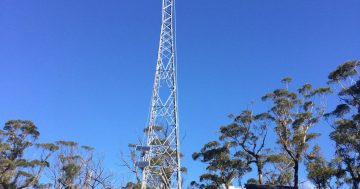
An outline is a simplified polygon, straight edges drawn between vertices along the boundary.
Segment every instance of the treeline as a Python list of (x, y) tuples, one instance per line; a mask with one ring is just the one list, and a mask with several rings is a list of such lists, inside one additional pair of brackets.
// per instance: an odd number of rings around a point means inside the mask
[[(251, 109), (245, 109), (238, 115), (230, 115), (231, 124), (220, 127), (218, 139), (209, 142), (202, 147), (199, 152), (195, 152), (192, 156), (194, 160), (198, 160), (206, 165), (206, 172), (200, 176), (199, 181), (191, 181), (192, 188), (213, 189), (224, 187), (229, 188), (236, 180), (240, 181), (244, 175), (254, 170), (257, 174), (257, 178), (248, 179), (247, 183), (294, 186), (295, 189), (299, 189), (299, 169), (306, 169), (308, 179), (319, 189), (332, 188), (346, 188), (359, 189), (360, 177), (360, 85), (358, 69), (360, 65), (360, 61), (350, 61), (340, 65), (329, 74), (326, 87), (315, 88), (309, 83), (305, 84), (296, 90), (292, 90), (290, 77), (282, 79), (283, 87), (263, 95), (261, 99), (269, 109), (265, 109), (261, 112), (255, 112)], [(322, 146), (325, 150), (335, 149), (332, 157), (325, 158), (322, 154), (320, 146), (314, 141), (321, 133), (312, 132), (314, 127), (318, 127), (323, 119), (329, 124), (321, 124), (323, 130), (332, 130), (329, 137), (335, 145)], [(335, 93), (340, 102), (333, 110), (326, 110), (326, 101), (330, 93)], [(275, 134), (276, 138), (268, 138), (271, 132)]]
[[(310, 84), (305, 84), (296, 90), (292, 90), (291, 78), (287, 77), (282, 80), (284, 86), (260, 97), (269, 108), (258, 113), (251, 109), (245, 109), (238, 115), (230, 115), (231, 124), (219, 127), (218, 138), (205, 144), (199, 151), (192, 154), (193, 159), (206, 164), (206, 172), (201, 175), (198, 181), (191, 181), (191, 188), (210, 189), (215, 189), (223, 187), (230, 188), (236, 181), (240, 182), (244, 175), (253, 171), (257, 173), (257, 177), (249, 179), (246, 183), (293, 186), (298, 189), (299, 185), (299, 170), (306, 170), (308, 179), (319, 189), (332, 188), (330, 189), (346, 188), (359, 189), (360, 178), (360, 78), (357, 70), (360, 66), (360, 61), (350, 61), (340, 65), (329, 74), (326, 87), (315, 88)], [(51, 143), (38, 143), (40, 132), (33, 122), (26, 120), (9, 120), (0, 131), (0, 189), (14, 189), (29, 188), (42, 189), (46, 188), (65, 189), (89, 189), (102, 188), (111, 189), (116, 188), (113, 175), (105, 169), (101, 159), (95, 157), (93, 147), (84, 146), (72, 141), (58, 141)], [(135, 182), (128, 182), (126, 188), (140, 188), (141, 178), (141, 170), (135, 166), (136, 158), (134, 145), (130, 145), (130, 160), (121, 159), (121, 164), (129, 169), (129, 173), (133, 173), (136, 178)], [(329, 137), (336, 146), (322, 146), (323, 150), (334, 149), (333, 157), (323, 157), (320, 146), (314, 140), (322, 133), (314, 133), (312, 128), (319, 127), (321, 122), (322, 130), (331, 130)], [(326, 102), (330, 93), (335, 93), (340, 103), (332, 110), (326, 110)], [(158, 132), (163, 131), (166, 138), (166, 129), (158, 127)], [(270, 134), (275, 134), (276, 138), (269, 138)], [(182, 167), (182, 172), (186, 174), (186, 168)]]
[(0, 131), (0, 189), (21, 189), (26, 188), (43, 189), (47, 188), (64, 189), (93, 189), (98, 188), (109, 189), (113, 188), (113, 179), (112, 174), (107, 171), (103, 166), (101, 159), (97, 159), (94, 155), (94, 148), (87, 146), (82, 146), (75, 142), (71, 141), (59, 141), (52, 143), (38, 143), (40, 133), (37, 127), (32, 121), (24, 120), (9, 120)]

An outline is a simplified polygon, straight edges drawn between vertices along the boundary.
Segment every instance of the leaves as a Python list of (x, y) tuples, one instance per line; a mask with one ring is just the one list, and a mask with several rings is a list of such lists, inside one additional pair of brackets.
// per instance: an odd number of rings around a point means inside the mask
[(41, 144), (37, 144), (35, 145), (39, 148), (42, 148), (48, 150), (52, 152), (54, 152), (60, 148), (56, 145), (52, 143), (42, 143)]
[[(34, 187), (40, 185), (39, 180), (41, 173), (43, 173), (44, 168), (50, 166), (47, 160), (52, 153), (58, 149), (55, 144), (35, 144), (40, 134), (40, 133), (34, 123), (28, 120), (11, 120), (6, 122), (2, 130), (0, 130), (0, 138), (1, 136), (0, 145), (0, 188), (23, 188)], [(34, 145), (43, 150), (43, 156), (39, 156), (34, 159), (25, 158), (25, 151)]]
[(305, 164), (308, 172), (308, 177), (310, 181), (312, 181), (317, 188), (326, 188), (330, 187), (330, 182), (332, 177), (335, 175), (336, 171), (332, 166), (330, 162), (329, 164), (325, 159), (320, 153), (320, 147), (317, 145), (315, 145), (312, 152), (310, 152), (307, 156), (307, 160)]
[[(277, 141), (281, 146), (283, 151), (288, 155), (286, 156), (294, 162), (294, 186), (298, 188), (298, 173), (299, 169), (298, 164), (303, 159), (304, 153), (309, 145), (307, 143), (319, 135), (316, 133), (310, 133), (308, 130), (318, 123), (323, 114), (324, 108), (323, 97), (332, 91), (327, 87), (319, 88), (315, 88), (309, 83), (305, 84), (295, 92), (290, 91), (288, 88), (288, 82), (286, 82), (287, 86), (286, 89), (276, 89), (271, 93), (267, 93), (263, 98), (263, 99), (271, 102), (272, 106), (269, 112), (272, 119), (271, 120), (275, 126), (275, 130), (278, 136)], [(318, 99), (315, 97), (321, 97)]]
[[(259, 183), (262, 183), (262, 170), (264, 166), (266, 159), (266, 155), (265, 142), (267, 134), (268, 122), (273, 120), (269, 113), (261, 113), (254, 116), (251, 110), (243, 110), (238, 116), (234, 116), (234, 122), (226, 126), (220, 127), (220, 140), (226, 141), (229, 145), (235, 152), (234, 156), (244, 158), (247, 164), (249, 165), (253, 163), (257, 166), (259, 181)], [(240, 146), (240, 150), (236, 149)]]
[(202, 162), (207, 164), (207, 167), (208, 173), (205, 173), (200, 176), (200, 182), (204, 182), (203, 184), (199, 184), (194, 181), (193, 180), (192, 185), (201, 188), (218, 188), (223, 185), (226, 186), (231, 186), (234, 179), (240, 177), (250, 169), (247, 164), (247, 163), (238, 158), (231, 156), (229, 146), (225, 143), (221, 145), (218, 141), (213, 141), (204, 145), (200, 152), (195, 152), (192, 156), (194, 160), (198, 160), (198, 159)]
[(294, 165), (293, 161), (290, 160), (292, 159), (289, 159), (287, 154), (283, 153), (276, 153), (268, 156), (267, 161), (268, 166), (264, 174), (267, 178), (266, 184), (277, 185), (291, 185), (293, 177), (293, 172), (292, 168)]
[(330, 73), (328, 77), (329, 81), (327, 82), (332, 83), (337, 82), (342, 80), (346, 80), (347, 78), (352, 76), (356, 74), (357, 72), (356, 67), (360, 65), (359, 61), (355, 60), (351, 60), (351, 61), (346, 62), (338, 66), (338, 68)]
[(282, 79), (281, 82), (284, 83), (289, 83), (293, 80), (292, 79), (291, 77), (286, 77)]
[(336, 155), (338, 159), (337, 163), (337, 173), (343, 174), (341, 177), (337, 174), (337, 178), (346, 177), (344, 178), (352, 183), (352, 188), (358, 188), (360, 183), (360, 118), (360, 82), (357, 69), (360, 65), (359, 61), (347, 61), (338, 67), (338, 68), (329, 74), (329, 79), (328, 83), (337, 83), (341, 86), (341, 90), (338, 93), (341, 103), (331, 112), (326, 114), (326, 118), (335, 117), (333, 124), (334, 129), (330, 134), (330, 138), (335, 141), (336, 147)]

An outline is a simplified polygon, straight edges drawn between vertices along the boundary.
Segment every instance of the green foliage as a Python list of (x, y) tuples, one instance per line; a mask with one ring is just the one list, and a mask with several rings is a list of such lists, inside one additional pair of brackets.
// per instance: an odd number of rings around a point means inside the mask
[[(155, 125), (151, 127), (153, 131), (157, 132), (161, 132), (165, 130), (164, 129), (162, 126), (158, 125)], [(150, 127), (145, 127), (147, 128), (144, 128), (143, 132), (146, 133), (148, 133), (150, 131)]]
[(290, 77), (286, 77), (282, 79), (281, 82), (286, 84), (291, 82), (292, 80), (292, 78)]
[(242, 159), (231, 154), (229, 149), (230, 145), (227, 143), (222, 144), (216, 141), (212, 141), (204, 145), (200, 152), (196, 152), (192, 156), (194, 160), (199, 160), (202, 162), (207, 164), (206, 170), (209, 172), (205, 173), (200, 176), (200, 184), (194, 181), (192, 182), (192, 186), (200, 188), (204, 188), (208, 189), (213, 188), (218, 188), (224, 186), (228, 189), (232, 184), (235, 178), (240, 178), (251, 169)]
[(357, 72), (356, 68), (360, 65), (360, 62), (356, 60), (350, 60), (352, 61), (344, 62), (346, 63), (339, 65), (337, 69), (331, 72), (328, 77), (329, 81), (327, 82), (331, 83), (335, 83), (340, 82), (346, 80), (355, 75), (359, 73)]
[[(175, 162), (178, 158), (178, 154), (181, 159), (184, 155), (181, 153), (177, 154), (177, 150), (173, 148), (169, 148), (170, 142), (168, 138), (171, 130), (168, 126), (163, 127), (162, 125), (155, 125), (147, 127), (143, 130), (144, 133), (155, 132), (156, 136), (151, 145), (156, 146), (160, 145), (164, 147), (154, 147), (158, 149), (157, 150), (162, 152), (162, 154), (157, 156), (153, 156), (148, 160), (151, 166), (152, 176), (151, 183), (148, 187), (152, 188), (152, 186), (163, 188), (168, 188), (171, 180), (171, 177), (174, 176), (174, 171), (173, 167)], [(130, 158), (124, 157), (123, 153), (121, 156), (122, 166), (128, 169), (135, 177), (135, 181), (128, 181), (126, 188), (130, 185), (131, 186), (141, 186), (141, 172), (145, 169), (136, 166), (136, 162), (145, 157), (148, 151), (136, 151), (137, 144), (128, 144), (130, 154)], [(184, 176), (187, 172), (187, 167), (181, 167), (180, 169), (182, 180), (186, 177)]]
[(141, 189), (141, 184), (139, 181), (138, 183), (128, 182), (125, 187), (125, 189)]
[(338, 161), (338, 172), (345, 172), (352, 184), (352, 189), (358, 188), (360, 183), (360, 127), (360, 82), (357, 69), (360, 65), (359, 61), (354, 60), (346, 62), (338, 67), (337, 69), (330, 73), (328, 77), (329, 79), (328, 83), (338, 83), (342, 89), (337, 93), (342, 102), (331, 112), (325, 115), (328, 118), (335, 118), (333, 125), (334, 131), (332, 131), (330, 135), (331, 139), (335, 141), (336, 145), (336, 156), (342, 161)]
[(77, 164), (73, 162), (70, 162), (66, 164), (61, 168), (64, 173), (63, 181), (61, 182), (65, 183), (69, 183), (66, 185), (72, 185), (72, 184), (79, 173), (81, 168), (80, 165)]
[(78, 145), (79, 144), (73, 141), (65, 141), (59, 140), (61, 141), (57, 141), (56, 144), (60, 146), (77, 147)]
[[(254, 116), (250, 110), (244, 110), (237, 116), (229, 116), (235, 120), (230, 125), (220, 127), (220, 140), (228, 142), (230, 148), (234, 150), (236, 155), (245, 159), (248, 165), (254, 163), (257, 167), (259, 183), (262, 184), (263, 178), (263, 168), (267, 157), (266, 153), (269, 149), (265, 149), (265, 142), (267, 134), (267, 121), (271, 120), (271, 116), (267, 113), (262, 113)], [(240, 147), (240, 150), (237, 148)]]
[(247, 180), (247, 184), (259, 184), (258, 180), (255, 179), (255, 178), (251, 178)]
[[(326, 96), (333, 91), (330, 87), (315, 88), (308, 83), (295, 90), (288, 89), (292, 80), (289, 76), (281, 80), (285, 87), (277, 89), (263, 96), (262, 100), (271, 102), (271, 107), (267, 113), (253, 115), (251, 111), (246, 110), (241, 112), (238, 116), (230, 115), (234, 122), (220, 128), (220, 141), (213, 141), (205, 144), (201, 151), (193, 154), (193, 158), (207, 164), (208, 173), (203, 174), (200, 178), (201, 183), (192, 182), (192, 186), (200, 188), (217, 188), (226, 181), (220, 179), (220, 171), (230, 167), (225, 161), (216, 161), (225, 157), (230, 161), (238, 159), (249, 164), (254, 163), (260, 168), (264, 167), (266, 180), (266, 184), (277, 185), (288, 185), (293, 184), (297, 189), (299, 181), (298, 174), (301, 162), (305, 160), (308, 177), (318, 188), (335, 188), (328, 183), (334, 183), (336, 188), (343, 188), (345, 184), (351, 184), (353, 189), (358, 189), (360, 182), (360, 85), (358, 69), (360, 65), (360, 61), (355, 60), (346, 62), (328, 75), (328, 83), (340, 85), (338, 93), (341, 103), (331, 112), (324, 114)], [(329, 136), (336, 144), (335, 158), (329, 162), (319, 153), (320, 149), (317, 145), (308, 155), (307, 150), (311, 142), (321, 134), (311, 132), (312, 127), (318, 124), (323, 116), (330, 120), (334, 129)], [(277, 135), (277, 142), (281, 148), (279, 154), (269, 154), (270, 150), (263, 150), (262, 140), (266, 134), (266, 129), (269, 124), (258, 124), (264, 120), (271, 122)], [(261, 182), (261, 180), (249, 179), (251, 183)], [(335, 182), (331, 182), (332, 178), (336, 178)]]
[(307, 160), (305, 164), (308, 172), (308, 178), (318, 189), (329, 188), (330, 184), (331, 178), (335, 175), (336, 171), (332, 166), (332, 164), (327, 162), (325, 158), (320, 154), (320, 148), (317, 144), (313, 149), (314, 150), (307, 155)]
[(102, 161), (98, 160), (94, 157), (94, 148), (89, 146), (80, 145), (76, 142), (72, 141), (65, 141), (61, 140), (56, 142), (59, 149), (56, 153), (52, 164), (49, 169), (49, 178), (52, 182), (52, 186), (55, 188), (73, 189), (88, 188), (99, 188), (108, 189), (112, 188), (112, 175), (107, 173), (102, 164)]
[(39, 148), (42, 148), (50, 151), (53, 152), (57, 151), (59, 148), (58, 146), (52, 143), (43, 143), (41, 144), (37, 144), (35, 145)]
[(288, 90), (289, 79), (285, 79), (286, 88), (277, 89), (272, 92), (265, 95), (261, 99), (269, 101), (272, 103), (272, 107), (269, 112), (273, 120), (275, 126), (275, 130), (278, 136), (277, 141), (281, 146), (284, 151), (293, 162), (294, 164), (294, 187), (298, 189), (298, 178), (299, 162), (303, 159), (304, 153), (308, 146), (308, 142), (320, 135), (316, 133), (309, 133), (309, 129), (319, 122), (324, 112), (323, 100), (326, 95), (331, 92), (330, 88), (320, 88), (314, 89), (311, 84), (305, 84), (296, 91), (295, 92)]
[[(49, 166), (48, 160), (51, 154), (58, 149), (55, 145), (50, 143), (44, 144), (35, 144), (40, 134), (40, 133), (34, 123), (28, 120), (11, 120), (7, 122), (1, 131), (0, 129), (0, 188), (10, 189), (21, 188), (38, 187), (43, 184), (38, 182), (44, 169)], [(28, 159), (25, 152), (35, 145), (39, 151), (40, 149), (42, 155), (37, 157), (34, 159)]]
[(289, 159), (287, 154), (285, 153), (280, 153), (276, 154), (272, 154), (267, 157), (267, 168), (264, 174), (267, 179), (266, 184), (273, 185), (282, 185), (287, 186), (292, 184), (293, 176), (293, 170), (294, 162), (290, 159)]
[(51, 177), (55, 179), (53, 185), (56, 187), (60, 187), (68, 189), (79, 187), (80, 183), (76, 183), (80, 176), (83, 163), (87, 161), (80, 155), (80, 152), (78, 147), (78, 143), (71, 141), (65, 141), (61, 140), (56, 142), (60, 149), (56, 155), (55, 162), (56, 162), (51, 171), (54, 176)]

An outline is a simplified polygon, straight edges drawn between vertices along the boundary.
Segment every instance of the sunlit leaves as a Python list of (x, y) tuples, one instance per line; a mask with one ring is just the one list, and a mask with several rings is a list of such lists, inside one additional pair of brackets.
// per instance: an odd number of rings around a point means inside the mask
[(308, 178), (314, 183), (317, 188), (328, 188), (330, 185), (330, 181), (333, 176), (336, 172), (331, 163), (328, 163), (324, 157), (320, 154), (320, 148), (317, 144), (313, 149), (307, 156), (307, 160), (305, 164), (308, 172)]
[(216, 141), (212, 141), (206, 144), (205, 144), (203, 148), (199, 152), (195, 152), (192, 156), (194, 160), (199, 160), (207, 165), (206, 169), (208, 170), (208, 173), (205, 173), (200, 176), (200, 182), (205, 182), (200, 184), (192, 181), (192, 185), (201, 188), (218, 188), (223, 185), (228, 186), (232, 185), (233, 180), (240, 177), (249, 170), (247, 163), (238, 158), (235, 157), (230, 154), (229, 143), (222, 144)]
[[(0, 188), (23, 188), (36, 187), (41, 185), (39, 182), (40, 175), (43, 171), (45, 167), (49, 167), (48, 159), (52, 153), (56, 151), (59, 148), (54, 144), (49, 143), (39, 144), (35, 143), (38, 138), (40, 133), (34, 123), (28, 120), (11, 120), (6, 122), (3, 130), (0, 130)], [(32, 155), (33, 159), (25, 158), (25, 152), (35, 145), (42, 155)]]
[(352, 183), (352, 188), (358, 188), (360, 183), (360, 111), (360, 81), (357, 69), (359, 68), (360, 62), (355, 60), (346, 62), (338, 67), (338, 68), (329, 74), (329, 83), (338, 83), (342, 89), (337, 93), (342, 102), (331, 112), (326, 114), (326, 118), (336, 118), (333, 122), (334, 131), (332, 131), (330, 135), (331, 139), (335, 141), (336, 145), (336, 156), (342, 161), (338, 161), (337, 172), (343, 172), (345, 177)]
[(352, 60), (352, 61), (345, 62), (345, 63), (340, 65), (337, 69), (331, 72), (328, 77), (330, 83), (337, 82), (342, 80), (346, 80), (349, 77), (354, 75), (358, 73), (356, 69), (357, 66), (359, 66), (360, 62), (356, 60)]

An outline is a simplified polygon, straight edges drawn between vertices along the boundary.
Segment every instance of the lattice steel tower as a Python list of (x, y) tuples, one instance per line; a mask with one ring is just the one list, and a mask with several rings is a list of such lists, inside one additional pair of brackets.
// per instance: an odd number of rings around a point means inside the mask
[(175, 0), (162, 0), (162, 21), (159, 46), (153, 90), (150, 116), (148, 126), (145, 130), (147, 135), (146, 146), (138, 146), (136, 149), (142, 151), (142, 161), (137, 163), (138, 167), (142, 168), (143, 172), (142, 177), (142, 189), (181, 189), (181, 176), (180, 155), (179, 132), (177, 104), (176, 62), (175, 39)]

